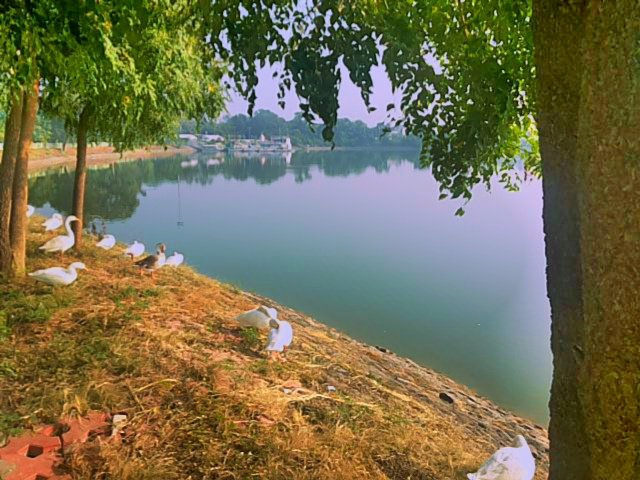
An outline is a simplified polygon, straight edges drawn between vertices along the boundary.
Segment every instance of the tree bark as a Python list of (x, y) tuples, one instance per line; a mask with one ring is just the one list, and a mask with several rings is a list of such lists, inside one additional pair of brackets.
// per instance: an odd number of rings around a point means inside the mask
[(640, 11), (635, 0), (611, 2), (595, 1), (570, 2), (557, 0), (534, 0), (534, 38), (537, 75), (537, 116), (543, 165), (544, 221), (547, 262), (547, 284), (552, 313), (552, 346), (554, 366), (550, 405), (550, 480), (637, 480), (640, 476), (640, 254), (640, 43)]
[(39, 98), (39, 79), (33, 82), (32, 88), (25, 91), (23, 105), (19, 143), (13, 182), (12, 208), (10, 233), (11, 239), (11, 248), (13, 257), (12, 274), (17, 275), (23, 275), (25, 271), (26, 249), (26, 241), (28, 222), (26, 215), (28, 200), (28, 160), (37, 115)]
[(12, 202), (13, 181), (20, 134), (20, 130), (22, 114), (23, 96), (23, 92), (19, 91), (14, 93), (8, 105), (8, 114), (5, 125), (3, 153), (2, 154), (2, 162), (0, 165), (0, 272), (6, 275), (10, 273), (12, 261), (10, 234), (11, 206)]
[(77, 132), (77, 155), (74, 184), (72, 213), (80, 220), (72, 223), (72, 228), (75, 235), (75, 243), (74, 247), (76, 250), (80, 248), (82, 239), (82, 232), (84, 223), (83, 219), (84, 215), (84, 205), (86, 178), (87, 173), (86, 166), (87, 138), (89, 118), (90, 118), (89, 107), (85, 106), (80, 114)]

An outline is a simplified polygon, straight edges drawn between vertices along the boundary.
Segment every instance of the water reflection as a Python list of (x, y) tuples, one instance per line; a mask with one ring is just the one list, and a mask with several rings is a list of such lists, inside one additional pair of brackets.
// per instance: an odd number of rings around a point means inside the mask
[[(407, 162), (418, 168), (417, 156), (413, 153), (391, 152), (380, 150), (355, 153), (351, 151), (329, 151), (264, 154), (245, 152), (237, 152), (232, 155), (221, 153), (205, 154), (189, 157), (181, 156), (123, 162), (107, 166), (91, 168), (85, 202), (86, 216), (99, 217), (108, 220), (124, 220), (131, 217), (139, 205), (139, 196), (145, 197), (146, 193), (144, 186), (158, 186), (164, 182), (209, 185), (219, 176), (227, 180), (246, 181), (250, 179), (263, 186), (276, 182), (291, 171), (297, 184), (312, 180), (312, 167), (328, 177), (358, 175), (370, 168), (379, 173), (387, 172), (392, 165)], [(45, 175), (37, 175), (30, 179), (29, 201), (36, 207), (42, 207), (48, 203), (53, 209), (69, 215), (73, 202), (69, 193), (73, 188), (73, 171), (65, 168), (50, 171)]]

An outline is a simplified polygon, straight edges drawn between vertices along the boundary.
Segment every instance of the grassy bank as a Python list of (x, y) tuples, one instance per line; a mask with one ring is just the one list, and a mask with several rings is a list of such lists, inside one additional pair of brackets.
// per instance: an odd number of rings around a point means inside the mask
[[(65, 467), (76, 479), (317, 479), (465, 479), (496, 448), (510, 442), (519, 432), (526, 436), (539, 459), (537, 479), (547, 478), (546, 431), (530, 422), (510, 414), (444, 376), (395, 355), (358, 342), (295, 311), (201, 275), (187, 267), (159, 270), (155, 280), (139, 276), (119, 246), (108, 252), (88, 246), (79, 254), (67, 254), (61, 263), (57, 256), (43, 256), (36, 248), (48, 238), (38, 229), (39, 219), (32, 219), (28, 250), (30, 270), (82, 260), (88, 268), (71, 287), (55, 289), (26, 280), (0, 287), (0, 436), (6, 436), (67, 414), (83, 414), (89, 410), (128, 413), (129, 421), (122, 444), (94, 441), (83, 445), (67, 458)], [(266, 334), (237, 328), (232, 317), (261, 303), (278, 308), (280, 317), (291, 322), (295, 332), (294, 343), (285, 362), (268, 362), (262, 352)]]

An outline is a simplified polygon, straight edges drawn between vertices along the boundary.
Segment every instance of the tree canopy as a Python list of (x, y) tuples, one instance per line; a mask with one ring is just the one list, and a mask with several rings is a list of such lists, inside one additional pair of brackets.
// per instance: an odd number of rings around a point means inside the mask
[[(43, 85), (43, 109), (50, 114), (64, 119), (68, 129), (74, 134), (83, 108), (91, 110), (89, 130), (93, 137), (112, 142), (120, 150), (155, 142), (161, 143), (176, 133), (179, 118), (199, 118), (204, 115), (216, 117), (223, 105), (223, 96), (219, 86), (222, 70), (218, 64), (206, 61), (201, 55), (202, 39), (194, 25), (196, 21), (187, 2), (144, 2), (134, 5), (115, 2), (109, 8), (99, 11), (100, 21), (91, 24), (79, 34), (84, 41), (65, 58), (57, 75)], [(90, 27), (98, 25), (101, 36), (94, 35)]]
[(521, 161), (530, 173), (539, 174), (539, 153), (534, 119), (535, 101), (531, 2), (421, 0), (401, 2), (322, 0), (311, 2), (274, 0), (266, 2), (241, 1), (201, 2), (204, 29), (209, 32), (212, 55), (229, 65), (229, 82), (249, 100), (250, 114), (255, 103), (258, 67), (268, 63), (279, 66), (280, 96), (283, 101), (286, 89), (293, 88), (298, 96), (303, 118), (309, 123), (323, 123), (323, 138), (329, 141), (334, 139), (342, 64), (346, 67), (351, 81), (360, 88), (364, 101), (368, 106), (372, 89), (371, 66), (384, 65), (393, 87), (402, 92), (402, 118), (388, 118), (394, 125), (403, 126), (408, 133), (422, 138), (422, 161), (424, 166), (430, 166), (444, 195), (469, 199), (473, 185), (483, 183), (489, 188), (491, 178), (497, 175), (508, 188), (516, 188), (521, 178), (513, 166)]

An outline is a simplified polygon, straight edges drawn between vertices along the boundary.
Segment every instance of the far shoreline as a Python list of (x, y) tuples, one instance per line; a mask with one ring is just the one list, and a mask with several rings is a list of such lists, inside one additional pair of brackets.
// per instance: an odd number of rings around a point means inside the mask
[[(91, 167), (114, 164), (124, 160), (128, 161), (149, 158), (157, 158), (175, 156), (189, 156), (199, 152), (190, 146), (150, 146), (118, 153), (113, 147), (89, 147), (87, 152), (87, 165)], [(64, 151), (57, 149), (35, 149), (31, 151), (28, 169), (30, 174), (58, 167), (74, 167), (76, 162), (76, 151), (74, 147), (69, 147)], [(346, 147), (316, 146), (302, 146), (293, 148), (292, 153), (301, 152), (324, 152), (339, 151), (344, 152), (355, 151), (378, 151), (419, 152), (419, 149), (410, 147), (374, 146)]]
[[(122, 160), (134, 160), (148, 158), (166, 157), (180, 155), (189, 155), (195, 153), (197, 150), (187, 146), (180, 147), (170, 146), (150, 146), (142, 148), (123, 152), (118, 152), (112, 147), (88, 147), (87, 156), (87, 166), (92, 166), (107, 165), (117, 163)], [(28, 168), (29, 173), (33, 173), (57, 167), (75, 167), (76, 159), (75, 155), (76, 151), (75, 148), (68, 148), (64, 151), (58, 149), (32, 150)]]

